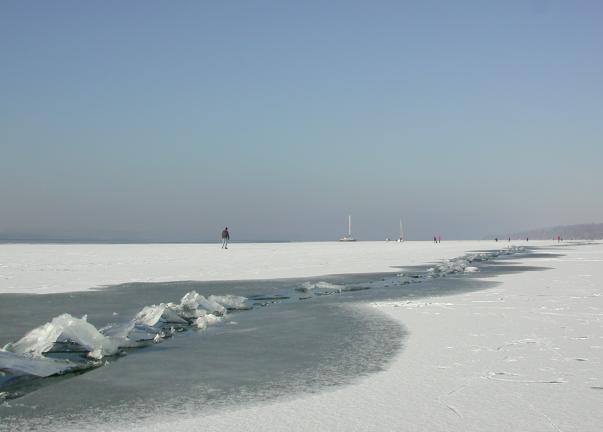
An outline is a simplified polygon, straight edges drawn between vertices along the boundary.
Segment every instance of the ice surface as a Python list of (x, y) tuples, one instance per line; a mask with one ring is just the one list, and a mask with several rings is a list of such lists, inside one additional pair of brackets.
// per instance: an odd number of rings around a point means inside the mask
[[(7, 345), (6, 349), (17, 354), (40, 357), (59, 345), (71, 351), (85, 351), (90, 358), (99, 359), (105, 356), (116, 354), (120, 348), (140, 346), (139, 343), (149, 341), (159, 342), (164, 338), (171, 336), (175, 331), (174, 326), (181, 327), (195, 326), (199, 329), (204, 329), (208, 326), (215, 323), (230, 310), (242, 310), (251, 308), (246, 297), (231, 295), (212, 295), (207, 298), (195, 291), (190, 291), (182, 297), (179, 303), (162, 303), (155, 305), (146, 306), (128, 323), (108, 325), (100, 331), (86, 321), (86, 317), (79, 319), (67, 314), (60, 315), (50, 322), (31, 331), (18, 341)], [(469, 265), (474, 262), (486, 261), (499, 256), (519, 252), (522, 248), (512, 247), (507, 249), (484, 253), (475, 253), (443, 261), (422, 274), (407, 275), (402, 273), (401, 277), (414, 282), (427, 278), (442, 277), (452, 273), (477, 272), (479, 268)], [(335, 293), (354, 288), (323, 281), (317, 282), (306, 282), (298, 289), (306, 292), (321, 293)]]
[[(53, 356), (71, 357), (74, 352), (84, 354), (95, 360), (101, 360), (104, 356), (118, 354), (122, 348), (134, 348), (146, 346), (152, 343), (160, 343), (165, 339), (171, 337), (177, 332), (192, 328), (203, 330), (209, 326), (220, 322), (229, 310), (242, 310), (251, 308), (247, 298), (233, 295), (211, 295), (207, 298), (195, 291), (190, 291), (181, 298), (179, 303), (161, 303), (144, 307), (129, 321), (113, 323), (98, 330), (84, 318), (75, 318), (68, 314), (59, 315), (50, 322), (31, 331), (18, 341), (7, 345), (6, 349), (13, 353), (16, 357), (21, 356), (24, 362), (32, 358), (45, 359), (44, 354), (51, 352)], [(467, 255), (444, 261), (428, 271), (419, 274), (417, 280), (423, 280), (457, 272), (472, 271), (469, 263), (488, 260), (501, 254), (514, 253), (515, 249), (510, 251)], [(303, 283), (300, 289), (317, 296), (361, 289), (368, 289), (361, 284), (340, 285), (324, 281)], [(270, 293), (270, 303), (286, 300), (291, 297)], [(83, 362), (80, 368), (99, 366), (99, 362), (87, 364)], [(3, 361), (0, 357), (0, 368), (6, 367)], [(253, 301), (258, 300), (257, 296), (252, 296)], [(297, 300), (296, 296), (292, 296), (293, 301)]]
[[(175, 332), (174, 326), (179, 327), (195, 326), (199, 330), (217, 322), (230, 310), (242, 310), (251, 308), (246, 297), (231, 295), (212, 295), (207, 298), (195, 291), (190, 291), (182, 297), (179, 303), (162, 303), (155, 305), (146, 306), (129, 322), (106, 326), (100, 331), (86, 321), (86, 317), (79, 319), (66, 314), (54, 318), (51, 322), (32, 330), (18, 341), (7, 345), (5, 349), (16, 354), (39, 357), (59, 346), (65, 350), (86, 352), (89, 357), (97, 359), (116, 354), (120, 348), (132, 348), (149, 341), (159, 342)], [(474, 253), (443, 261), (422, 274), (409, 275), (401, 274), (402, 277), (414, 282), (427, 278), (442, 277), (448, 274), (479, 271), (470, 263), (486, 261), (499, 256), (519, 252), (523, 248), (513, 247), (506, 249), (483, 253)], [(300, 290), (317, 294), (326, 292), (335, 293), (354, 288), (323, 281), (307, 282), (301, 285)]]
[[(571, 253), (569, 259), (541, 260), (540, 265), (556, 269), (501, 277), (493, 288), (438, 298), (438, 302), (425, 299), (419, 307), (404, 307), (407, 300), (383, 304), (378, 308), (408, 327), (411, 342), (387, 371), (369, 377), (357, 385), (287, 401), (243, 407), (202, 417), (217, 430), (282, 430), (294, 423), (300, 431), (317, 426), (303, 416), (303, 412), (313, 412), (322, 429), (335, 430), (366, 429), (399, 430), (423, 429), (452, 431), (494, 429), (506, 430), (599, 430), (602, 421), (599, 394), (602, 380), (600, 354), (601, 280), (600, 255), (581, 255), (582, 249)], [(161, 412), (150, 424), (139, 424), (140, 430), (190, 430), (199, 426), (200, 416), (184, 419), (178, 411), (174, 416)], [(442, 265), (438, 274), (465, 273), (496, 254), (472, 253)], [(208, 321), (220, 319), (193, 301), (193, 313), (201, 316), (184, 318), (199, 328), (206, 326)], [(178, 303), (165, 303), (184, 315), (183, 300)], [(399, 264), (421, 264), (435, 261), (430, 259)], [(368, 395), (377, 402), (368, 406), (364, 402)], [(404, 405), (399, 403), (400, 390), (406, 395)], [(429, 284), (444, 284), (445, 281), (428, 279)], [(333, 415), (332, 406), (339, 407)], [(450, 250), (438, 257), (445, 258)], [(172, 326), (166, 323), (167, 333)]]

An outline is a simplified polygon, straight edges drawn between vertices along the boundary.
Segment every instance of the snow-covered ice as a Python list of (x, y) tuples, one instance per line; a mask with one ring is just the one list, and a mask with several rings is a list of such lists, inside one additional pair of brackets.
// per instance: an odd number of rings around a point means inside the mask
[[(471, 250), (504, 249), (508, 245), (491, 241), (444, 241), (439, 244), (409, 241), (404, 243), (390, 242), (361, 242), (349, 243), (333, 242), (234, 244), (227, 250), (222, 250), (219, 245), (209, 244), (0, 244), (0, 293), (43, 293), (80, 291), (103, 286), (132, 282), (160, 282), (192, 280), (197, 281), (241, 280), (309, 277), (333, 274), (395, 272), (398, 266), (424, 265), (462, 256)], [(527, 243), (518, 241), (509, 244), (525, 245)], [(545, 242), (529, 242), (531, 246)]]

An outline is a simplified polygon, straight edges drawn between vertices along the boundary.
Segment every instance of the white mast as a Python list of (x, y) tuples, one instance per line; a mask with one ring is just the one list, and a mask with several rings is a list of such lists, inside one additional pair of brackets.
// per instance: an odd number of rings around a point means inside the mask
[(356, 240), (351, 236), (351, 215), (348, 215), (348, 235), (340, 239), (340, 241), (352, 242)]
[(400, 231), (399, 240), (397, 241), (401, 242), (404, 241), (404, 237), (403, 228), (402, 220), (400, 217)]

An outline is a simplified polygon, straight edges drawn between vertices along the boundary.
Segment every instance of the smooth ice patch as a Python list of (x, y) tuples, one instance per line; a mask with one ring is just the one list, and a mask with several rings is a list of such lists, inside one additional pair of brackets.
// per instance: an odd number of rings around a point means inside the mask
[(68, 360), (47, 358), (43, 357), (28, 357), (16, 354), (8, 351), (0, 350), (0, 369), (13, 372), (41, 377), (47, 377), (74, 370), (80, 368), (77, 364)]

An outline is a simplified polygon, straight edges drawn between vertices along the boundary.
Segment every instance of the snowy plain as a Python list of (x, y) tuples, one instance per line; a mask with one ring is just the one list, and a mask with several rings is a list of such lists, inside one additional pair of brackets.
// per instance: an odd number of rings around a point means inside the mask
[[(251, 243), (231, 244), (228, 250), (222, 250), (219, 244), (0, 244), (0, 293), (30, 293), (34, 294), (79, 291), (104, 286), (132, 282), (163, 282), (192, 280), (199, 281), (240, 280), (307, 277), (336, 274), (394, 272), (397, 266), (419, 265), (458, 257), (472, 250), (504, 248), (510, 244), (525, 245), (525, 242), (463, 241), (444, 241), (438, 244), (412, 241), (400, 244), (396, 242), (365, 242)], [(540, 242), (529, 242), (535, 245)]]
[[(349, 307), (378, 311), (401, 323), (409, 333), (403, 349), (385, 371), (363, 378), (353, 384), (314, 394), (305, 394), (201, 416), (189, 412), (184, 416), (162, 416), (126, 428), (130, 430), (177, 431), (191, 430), (308, 431), (390, 431), (599, 431), (603, 422), (603, 244), (557, 246), (551, 242), (530, 242), (530, 246), (540, 246), (537, 257), (517, 259), (517, 265), (542, 267), (537, 270), (510, 273), (488, 278), (495, 285), (483, 290), (437, 297), (374, 302)], [(506, 242), (408, 242), (403, 244), (382, 242), (330, 243), (235, 244), (227, 252), (214, 245), (0, 245), (0, 292), (40, 293), (84, 290), (105, 285), (134, 281), (256, 279), (315, 276), (327, 274), (397, 271), (397, 266), (423, 265), (461, 256), (470, 251), (508, 247)], [(107, 425), (106, 430), (116, 430), (116, 425)]]

